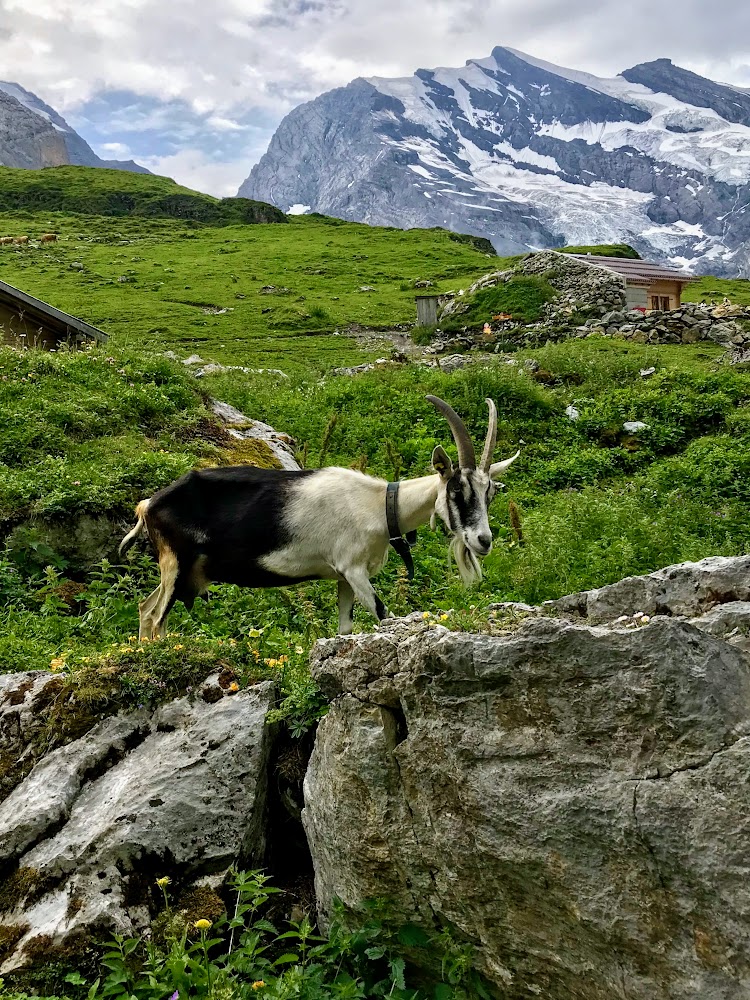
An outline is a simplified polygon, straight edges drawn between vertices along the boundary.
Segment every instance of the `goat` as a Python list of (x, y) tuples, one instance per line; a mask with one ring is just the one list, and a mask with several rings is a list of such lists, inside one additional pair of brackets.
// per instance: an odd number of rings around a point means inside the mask
[(29, 236), (19, 236), (14, 238), (13, 239), (13, 243), (19, 245), (28, 244), (29, 240)]
[[(315, 470), (281, 471), (242, 466), (193, 470), (136, 506), (137, 525), (123, 538), (119, 551), (122, 556), (141, 533), (146, 533), (157, 551), (161, 584), (139, 606), (139, 638), (152, 639), (163, 635), (170, 610), (178, 599), (191, 609), (196, 597), (205, 595), (211, 581), (257, 588), (289, 585), (313, 579), (335, 579), (338, 583), (339, 633), (350, 634), (355, 598), (379, 620), (391, 616), (369, 581), (386, 563), (390, 545), (408, 553), (403, 535), (440, 516), (452, 538), (451, 547), (462, 581), (467, 586), (482, 576), (479, 559), (490, 553), (492, 542), (487, 509), (497, 489), (495, 482), (518, 456), (493, 464), (497, 432), (497, 414), (494, 402), (488, 398), (489, 424), (479, 468), (468, 430), (448, 403), (432, 395), (426, 398), (446, 417), (459, 452), (456, 467), (440, 445), (431, 454), (435, 474), (392, 484), (350, 469), (331, 467)], [(387, 495), (397, 491), (391, 516), (386, 511)]]
[(52, 242), (57, 241), (57, 233), (43, 233), (39, 238), (39, 243)]
[(0, 238), (0, 245), (8, 245), (14, 243), (14, 238), (9, 236)]

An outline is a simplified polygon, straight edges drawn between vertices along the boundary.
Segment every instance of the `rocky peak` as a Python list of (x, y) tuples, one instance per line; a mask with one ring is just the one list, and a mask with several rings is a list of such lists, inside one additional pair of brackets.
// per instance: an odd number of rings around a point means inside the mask
[(750, 216), (733, 210), (750, 182), (749, 94), (680, 69), (665, 59), (643, 64), (610, 79), (554, 65), (500, 45), (487, 58), (470, 60), (461, 68), (418, 69), (412, 77), (358, 79), (297, 108), (282, 121), (266, 153), (240, 188), (240, 195), (272, 202), (284, 210), (315, 211), (367, 223), (401, 226), (437, 226), (490, 238), (499, 254), (582, 243), (629, 242), (646, 258), (674, 260), (699, 272), (744, 274), (750, 265)]
[(62, 116), (34, 94), (14, 82), (0, 81), (0, 165), (33, 169), (70, 164), (75, 165), (106, 167), (144, 173), (150, 172), (133, 161), (104, 160), (97, 156), (85, 140), (75, 132)]

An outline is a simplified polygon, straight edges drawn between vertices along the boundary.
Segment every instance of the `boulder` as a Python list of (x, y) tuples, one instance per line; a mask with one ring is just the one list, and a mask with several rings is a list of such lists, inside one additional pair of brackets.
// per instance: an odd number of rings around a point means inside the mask
[[(55, 954), (116, 932), (128, 935), (146, 929), (160, 900), (155, 878), (170, 875), (176, 895), (212, 877), (221, 878), (232, 864), (260, 864), (264, 858), (267, 769), (272, 734), (265, 720), (274, 698), (274, 684), (265, 682), (234, 694), (219, 692), (217, 700), (180, 698), (150, 711), (145, 709), (104, 719), (79, 738), (47, 754), (0, 803), (0, 931), (2, 975)], [(18, 745), (18, 735), (33, 725), (34, 705), (56, 678), (51, 674), (5, 675), (0, 691), (2, 736), (5, 746)]]
[[(303, 820), (314, 863), (318, 903), (324, 924), (337, 898), (353, 911), (372, 898), (387, 898), (395, 921), (445, 929), (473, 948), (474, 963), (496, 996), (512, 1000), (542, 995), (546, 1000), (689, 1000), (742, 1000), (750, 989), (750, 891), (747, 875), (750, 839), (750, 659), (724, 637), (750, 626), (750, 557), (689, 563), (581, 596), (571, 604), (586, 620), (530, 615), (506, 635), (473, 635), (450, 632), (419, 615), (385, 623), (377, 633), (319, 641), (313, 653), (312, 674), (334, 702), (319, 728), (306, 779)], [(617, 613), (617, 624), (592, 624)]]

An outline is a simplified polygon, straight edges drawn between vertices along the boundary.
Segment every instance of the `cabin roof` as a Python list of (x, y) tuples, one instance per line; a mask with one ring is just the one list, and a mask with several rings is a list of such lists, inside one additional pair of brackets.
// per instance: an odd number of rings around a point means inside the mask
[(666, 266), (662, 264), (636, 259), (602, 256), (591, 254), (565, 254), (588, 265), (601, 267), (615, 271), (623, 276), (629, 284), (649, 285), (656, 281), (666, 280), (679, 282), (685, 284), (699, 279), (686, 271)]
[(23, 311), (26, 316), (33, 321), (38, 320), (40, 324), (50, 328), (64, 338), (71, 332), (78, 333), (89, 339), (104, 343), (108, 340), (108, 335), (97, 328), (5, 282), (0, 279), (0, 302)]

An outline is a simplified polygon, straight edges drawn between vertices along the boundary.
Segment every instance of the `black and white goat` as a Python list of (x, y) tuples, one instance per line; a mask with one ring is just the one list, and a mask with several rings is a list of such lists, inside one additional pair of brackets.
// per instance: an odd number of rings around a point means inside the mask
[(452, 538), (451, 547), (463, 583), (468, 585), (482, 576), (479, 558), (487, 555), (493, 547), (487, 508), (496, 491), (496, 480), (520, 454), (493, 464), (498, 419), (494, 402), (488, 398), (489, 426), (479, 467), (469, 434), (461, 419), (445, 401), (430, 395), (427, 399), (447, 417), (458, 451), (457, 468), (441, 446), (434, 449), (431, 461), (436, 474), (398, 483), (396, 516), (386, 514), (386, 495), (395, 491), (385, 481), (345, 468), (330, 467), (318, 470), (278, 471), (243, 466), (194, 470), (136, 506), (137, 524), (122, 540), (120, 554), (126, 551), (140, 533), (146, 532), (156, 548), (161, 575), (160, 585), (139, 605), (141, 639), (164, 635), (168, 613), (178, 599), (190, 609), (196, 597), (204, 594), (212, 581), (251, 587), (283, 586), (313, 579), (338, 580), (339, 632), (350, 633), (355, 598), (379, 620), (390, 615), (369, 580), (384, 567), (392, 540), (440, 516)]

